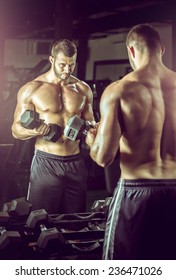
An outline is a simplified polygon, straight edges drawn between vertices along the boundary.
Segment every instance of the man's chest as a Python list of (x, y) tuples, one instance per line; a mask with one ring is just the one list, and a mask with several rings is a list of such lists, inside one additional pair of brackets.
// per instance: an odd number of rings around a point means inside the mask
[(84, 109), (86, 102), (86, 97), (77, 88), (73, 86), (72, 87), (66, 86), (68, 87), (63, 87), (58, 89), (56, 88), (44, 88), (34, 93), (32, 98), (33, 103), (38, 110), (45, 112), (47, 111), (53, 113), (58, 113), (62, 111), (65, 111), (70, 114), (75, 114), (80, 112)]

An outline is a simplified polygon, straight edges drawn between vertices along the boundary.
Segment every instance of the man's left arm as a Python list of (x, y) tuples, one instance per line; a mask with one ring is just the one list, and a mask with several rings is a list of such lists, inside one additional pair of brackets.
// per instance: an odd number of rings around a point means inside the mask
[(98, 129), (90, 129), (88, 133), (87, 132), (86, 143), (90, 149), (90, 155), (93, 160), (99, 165), (103, 167), (110, 165), (113, 161), (116, 155), (119, 148), (119, 143), (122, 132), (120, 122), (118, 117), (120, 108), (120, 97), (118, 93), (118, 85), (109, 85), (105, 90), (102, 95), (100, 102), (100, 116), (101, 114), (100, 123)]

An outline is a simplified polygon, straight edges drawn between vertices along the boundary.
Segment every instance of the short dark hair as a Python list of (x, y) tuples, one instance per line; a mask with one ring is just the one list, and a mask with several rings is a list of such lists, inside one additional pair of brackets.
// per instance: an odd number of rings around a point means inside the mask
[(62, 52), (65, 56), (70, 57), (71, 57), (77, 53), (77, 48), (75, 44), (71, 41), (67, 39), (63, 39), (56, 41), (53, 45), (51, 51), (51, 55), (54, 57), (56, 57), (58, 53)]
[(150, 50), (157, 50), (161, 45), (161, 41), (159, 33), (150, 25), (146, 23), (147, 24), (140, 24), (135, 26), (131, 29), (127, 35), (126, 41), (126, 45), (130, 47), (130, 43), (134, 42), (136, 46), (140, 52), (145, 44)]

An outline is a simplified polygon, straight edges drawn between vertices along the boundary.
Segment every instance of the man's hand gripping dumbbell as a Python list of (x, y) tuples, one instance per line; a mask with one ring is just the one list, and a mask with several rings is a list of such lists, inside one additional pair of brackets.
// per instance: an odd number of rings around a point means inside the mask
[(86, 121), (82, 119), (76, 115), (72, 117), (71, 117), (66, 125), (64, 129), (64, 136), (73, 141), (75, 141), (79, 139), (84, 135), (86, 136), (90, 128), (94, 128), (94, 124), (88, 121)]
[(56, 142), (62, 135), (62, 128), (56, 124), (45, 124), (44, 121), (39, 118), (39, 114), (35, 111), (31, 110), (26, 110), (21, 116), (20, 122), (21, 120), (21, 124), (24, 128), (31, 129), (38, 129), (38, 132), (43, 131), (41, 130), (46, 129), (42, 132), (45, 134), (43, 137), (44, 140), (52, 142)]

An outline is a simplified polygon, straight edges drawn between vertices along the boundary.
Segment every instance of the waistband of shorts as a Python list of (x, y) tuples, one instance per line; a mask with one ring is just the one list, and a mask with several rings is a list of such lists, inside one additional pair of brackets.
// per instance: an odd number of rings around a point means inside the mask
[(58, 160), (64, 162), (68, 162), (72, 161), (81, 160), (82, 158), (82, 157), (81, 153), (76, 154), (67, 156), (62, 156), (49, 153), (39, 150), (35, 150), (34, 154), (38, 157), (48, 159), (54, 160)]
[(164, 188), (165, 187), (167, 188), (172, 187), (176, 187), (176, 179), (135, 179), (131, 180), (125, 179), (120, 178), (118, 182), (118, 185), (122, 184), (124, 187), (125, 188), (129, 188), (142, 187), (146, 188), (155, 187), (160, 187)]

